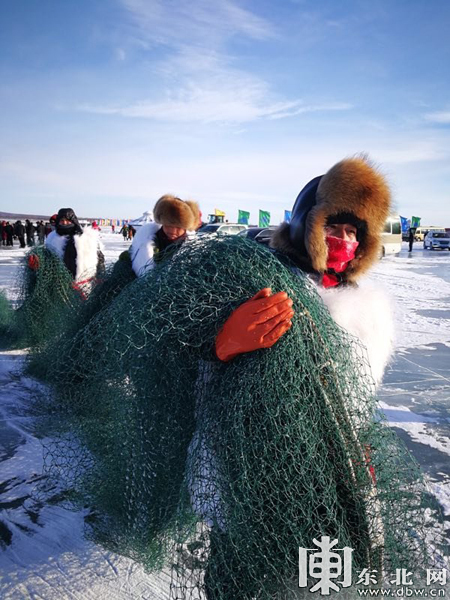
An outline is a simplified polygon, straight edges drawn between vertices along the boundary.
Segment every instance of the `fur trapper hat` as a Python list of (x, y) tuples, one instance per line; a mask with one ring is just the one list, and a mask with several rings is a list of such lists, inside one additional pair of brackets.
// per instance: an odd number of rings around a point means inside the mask
[(163, 195), (157, 202), (153, 210), (154, 221), (162, 225), (177, 227), (186, 230), (196, 230), (200, 219), (200, 211), (197, 202), (190, 200), (184, 201), (177, 197), (170, 195)]
[(73, 209), (71, 208), (61, 208), (58, 212), (55, 219), (55, 224), (58, 229), (61, 219), (65, 219), (71, 222), (74, 226), (73, 233), (82, 234), (83, 230)]
[(358, 233), (359, 244), (355, 257), (342, 275), (345, 281), (353, 282), (362, 274), (378, 259), (383, 228), (390, 211), (391, 197), (390, 190), (384, 177), (364, 156), (343, 160), (332, 167), (325, 175), (317, 177), (308, 183), (300, 193), (294, 205), (290, 224), (284, 223), (273, 233), (271, 246), (290, 256), (304, 271), (323, 273), (327, 270), (328, 249), (325, 240), (324, 227), (331, 222), (341, 222), (344, 215), (351, 222), (359, 222)]

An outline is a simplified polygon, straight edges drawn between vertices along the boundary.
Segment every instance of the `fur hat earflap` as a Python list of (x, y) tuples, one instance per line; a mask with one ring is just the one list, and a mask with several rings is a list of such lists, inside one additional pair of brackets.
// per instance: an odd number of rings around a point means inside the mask
[(324, 230), (325, 226), (333, 223), (349, 222), (357, 226), (359, 243), (355, 257), (349, 264), (342, 277), (347, 281), (352, 283), (376, 261), (379, 255), (383, 228), (390, 211), (391, 196), (389, 187), (384, 177), (370, 162), (366, 156), (360, 156), (353, 158), (345, 159), (333, 166), (325, 175), (317, 177), (307, 184), (300, 193), (294, 205), (290, 224), (282, 224), (272, 237), (271, 245), (288, 255), (304, 270), (324, 273), (327, 269), (328, 248), (326, 244)]
[(170, 195), (164, 195), (156, 202), (153, 212), (154, 220), (161, 225), (176, 227), (187, 230), (196, 230), (200, 219), (200, 211), (197, 202), (190, 200), (184, 201), (177, 197)]

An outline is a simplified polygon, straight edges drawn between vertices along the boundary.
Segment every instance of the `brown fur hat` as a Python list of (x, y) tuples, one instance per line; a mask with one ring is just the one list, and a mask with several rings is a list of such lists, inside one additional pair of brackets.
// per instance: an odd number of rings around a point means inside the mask
[(157, 202), (153, 210), (154, 220), (158, 223), (168, 226), (176, 227), (187, 230), (196, 230), (200, 219), (200, 211), (197, 202), (190, 200), (184, 201), (177, 197), (170, 195), (163, 195)]
[[(381, 173), (364, 156), (344, 160), (336, 164), (323, 176), (315, 179), (304, 188), (308, 195), (305, 202), (301, 192), (293, 210), (291, 225), (284, 223), (273, 233), (271, 245), (290, 256), (302, 267), (310, 265), (309, 269), (323, 274), (327, 269), (328, 249), (325, 240), (324, 229), (330, 216), (335, 217), (346, 213), (352, 215), (365, 225), (363, 233), (360, 237), (356, 255), (344, 273), (344, 279), (350, 282), (354, 281), (369, 268), (379, 256), (381, 240), (381, 234), (390, 211), (391, 195), (387, 182)], [(300, 213), (300, 222), (294, 224), (295, 212)], [(300, 231), (301, 240), (297, 237)]]

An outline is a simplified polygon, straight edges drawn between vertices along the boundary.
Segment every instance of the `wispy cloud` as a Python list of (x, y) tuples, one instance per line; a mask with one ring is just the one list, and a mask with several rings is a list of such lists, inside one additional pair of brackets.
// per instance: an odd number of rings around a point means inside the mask
[(80, 105), (79, 110), (100, 114), (119, 115), (125, 117), (143, 118), (171, 122), (230, 123), (246, 123), (266, 118), (271, 119), (278, 119), (292, 117), (304, 113), (320, 111), (336, 111), (349, 110), (352, 105), (343, 103), (308, 105), (299, 100), (287, 100), (272, 98), (266, 84), (256, 79), (241, 77), (240, 83), (233, 78), (202, 84), (192, 82), (175, 92), (167, 92), (164, 100), (152, 101), (142, 101), (126, 106), (108, 106)]
[(450, 124), (450, 111), (442, 111), (438, 112), (434, 112), (425, 114), (425, 119), (430, 122), (441, 124)]
[(236, 3), (230, 0), (215, 0), (214, 4), (207, 0), (193, 0), (189, 2), (170, 0), (121, 0), (122, 4), (130, 15), (136, 29), (135, 34), (140, 38), (150, 43), (163, 44), (178, 47), (189, 44), (214, 47), (230, 36), (241, 35), (258, 40), (262, 40), (273, 36), (275, 32), (270, 22), (241, 7)]
[[(186, 3), (181, 0), (119, 0), (126, 12), (128, 23), (127, 32), (144, 50), (143, 63), (148, 60), (152, 70), (152, 79), (150, 92), (144, 80), (134, 91), (135, 99), (124, 104), (113, 100), (79, 105), (77, 109), (85, 112), (134, 118), (144, 118), (170, 123), (203, 123), (242, 124), (264, 119), (283, 119), (318, 111), (342, 111), (351, 109), (350, 104), (324, 100), (311, 105), (297, 97), (289, 98), (275, 91), (262, 75), (249, 71), (245, 63), (238, 64), (238, 59), (229, 43), (237, 36), (261, 43), (279, 35), (271, 22), (242, 7), (235, 0), (196, 0)], [(116, 54), (118, 60), (126, 60), (126, 50), (121, 44)]]

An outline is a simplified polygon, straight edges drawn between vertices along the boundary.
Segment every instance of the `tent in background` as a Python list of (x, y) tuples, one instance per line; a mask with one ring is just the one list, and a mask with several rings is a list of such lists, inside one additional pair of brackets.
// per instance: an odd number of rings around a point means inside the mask
[(152, 211), (146, 211), (148, 212), (144, 212), (142, 216), (136, 219), (132, 220), (129, 221), (128, 224), (134, 226), (132, 227), (137, 228), (148, 223), (153, 222), (153, 215)]

